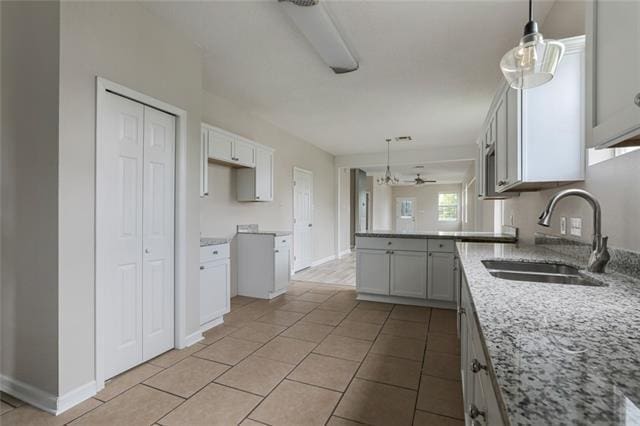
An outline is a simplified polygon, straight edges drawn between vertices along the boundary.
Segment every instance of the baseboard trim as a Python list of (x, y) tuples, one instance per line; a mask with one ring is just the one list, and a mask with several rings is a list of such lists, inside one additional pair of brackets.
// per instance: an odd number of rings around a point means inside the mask
[(314, 261), (311, 263), (311, 267), (315, 267), (320, 265), (331, 261), (336, 259), (336, 257), (335, 255), (331, 255), (321, 259)]
[(342, 251), (338, 254), (338, 258), (340, 258), (344, 256), (352, 253), (352, 251), (351, 249), (347, 249)]
[(220, 316), (220, 317), (210, 321), (200, 326), (200, 332), (203, 333), (214, 327), (215, 327), (223, 323), (223, 316)]
[(58, 398), (57, 405), (57, 415), (92, 397), (96, 395), (97, 391), (97, 385), (95, 381), (92, 381), (73, 390)]
[(184, 341), (184, 345), (182, 348), (178, 348), (178, 349), (182, 349), (191, 346), (196, 343), (204, 339), (203, 334), (202, 336), (202, 332), (199, 328), (199, 330), (185, 337)]

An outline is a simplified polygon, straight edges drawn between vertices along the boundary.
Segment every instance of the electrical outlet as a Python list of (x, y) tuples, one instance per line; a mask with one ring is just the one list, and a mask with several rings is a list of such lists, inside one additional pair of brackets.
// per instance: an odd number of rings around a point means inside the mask
[(566, 219), (568, 218), (564, 217), (561, 217), (560, 226), (560, 232), (562, 235), (566, 235), (567, 231), (566, 227), (567, 223)]
[(581, 237), (582, 235), (582, 219), (580, 218), (571, 218), (570, 225), (570, 234), (574, 236)]

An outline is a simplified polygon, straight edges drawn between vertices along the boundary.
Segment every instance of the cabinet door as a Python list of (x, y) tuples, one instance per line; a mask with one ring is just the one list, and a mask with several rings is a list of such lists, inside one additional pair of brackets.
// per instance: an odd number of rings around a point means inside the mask
[(274, 280), (274, 292), (287, 288), (289, 283), (291, 270), (290, 261), (290, 250), (288, 246), (280, 246), (275, 249), (274, 258), (275, 263)]
[(507, 107), (506, 90), (501, 96), (496, 109), (496, 176), (495, 175), (496, 182), (496, 191), (500, 192), (501, 188), (507, 184), (508, 174), (507, 168), (508, 164), (508, 152)]
[(478, 153), (476, 161), (476, 184), (477, 196), (481, 198), (486, 195), (485, 176), (485, 166), (484, 143), (484, 139), (479, 141), (478, 148)]
[(204, 128), (201, 128), (201, 150), (200, 173), (200, 196), (203, 197), (208, 195), (208, 130)]
[(426, 298), (427, 288), (427, 252), (401, 251), (395, 250), (391, 252), (390, 277), (390, 295), (420, 298)]
[(358, 249), (356, 254), (357, 270), (356, 274), (357, 288), (358, 292), (385, 295), (389, 295), (390, 267), (390, 254), (385, 250), (380, 250)]
[(233, 157), (233, 136), (215, 130), (209, 129), (208, 132), (208, 151), (209, 157), (223, 161), (231, 162)]
[(256, 151), (255, 179), (255, 199), (261, 201), (272, 201), (273, 197), (273, 153), (268, 150), (257, 148)]
[(224, 260), (204, 263), (200, 265), (200, 323), (204, 324), (220, 317), (229, 311), (229, 302), (230, 298), (229, 289), (230, 276), (229, 263), (229, 259)]
[(520, 161), (521, 149), (520, 145), (521, 143), (521, 125), (520, 114), (522, 110), (520, 106), (521, 98), (520, 92), (516, 89), (508, 88), (505, 96), (506, 104), (506, 119), (507, 131), (505, 148), (506, 152), (505, 158), (506, 162), (505, 180), (506, 182), (505, 186), (513, 185), (521, 180), (521, 165)]
[(456, 300), (456, 294), (454, 274), (454, 253), (449, 253), (429, 252), (428, 259), (428, 298), (434, 300), (453, 302)]
[(619, 1), (595, 0), (587, 3), (587, 116), (593, 131), (588, 146), (610, 145), (638, 135), (640, 131), (640, 91), (640, 1)]
[(255, 152), (256, 150), (255, 145), (248, 141), (240, 139), (236, 139), (234, 142), (234, 154), (233, 159), (235, 163), (249, 167), (255, 167)]

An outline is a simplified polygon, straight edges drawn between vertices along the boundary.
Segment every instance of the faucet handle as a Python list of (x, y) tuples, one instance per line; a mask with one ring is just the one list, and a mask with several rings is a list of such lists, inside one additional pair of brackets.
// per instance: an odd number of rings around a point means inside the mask
[(607, 249), (608, 240), (608, 236), (604, 236), (602, 237), (601, 238), (601, 251), (603, 251)]

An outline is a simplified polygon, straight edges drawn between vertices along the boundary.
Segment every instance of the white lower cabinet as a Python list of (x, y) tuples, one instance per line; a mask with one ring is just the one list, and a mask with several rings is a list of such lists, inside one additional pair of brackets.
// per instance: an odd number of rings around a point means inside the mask
[(237, 273), (238, 295), (266, 299), (271, 299), (286, 292), (290, 281), (291, 265), (291, 236), (278, 233), (237, 233)]
[(465, 410), (465, 424), (475, 426), (487, 425), (498, 426), (505, 424), (493, 386), (490, 369), (483, 348), (466, 281), (463, 275), (461, 282), (461, 300), (459, 313), (460, 323), (461, 357), (461, 375), (463, 394), (463, 402)]
[(222, 316), (230, 311), (230, 261), (228, 244), (216, 245), (201, 247), (200, 253), (200, 323), (202, 328), (205, 329), (222, 322)]
[(356, 275), (356, 281), (357, 291), (371, 294), (386, 295), (390, 294), (389, 282), (390, 270), (390, 256), (389, 251), (368, 249), (358, 249), (356, 255), (356, 262), (357, 266)]
[(427, 290), (425, 284), (427, 281), (427, 253), (423, 252), (401, 251), (391, 251), (390, 256), (390, 295), (423, 298), (427, 297)]
[(455, 283), (455, 255), (452, 253), (436, 252), (429, 252), (428, 257), (428, 299), (452, 302), (456, 302), (456, 286), (451, 283)]

